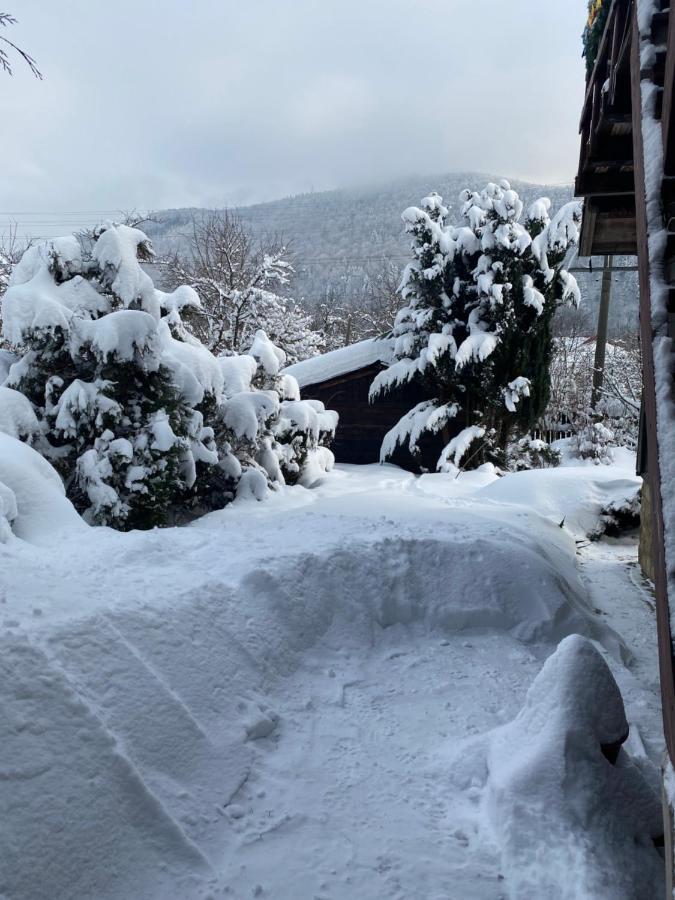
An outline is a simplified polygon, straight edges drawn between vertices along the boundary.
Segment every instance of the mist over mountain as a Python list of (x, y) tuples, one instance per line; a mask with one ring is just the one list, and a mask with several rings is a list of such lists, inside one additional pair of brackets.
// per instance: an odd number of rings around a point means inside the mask
[[(258, 235), (281, 235), (292, 251), (296, 273), (290, 292), (310, 309), (327, 300), (358, 305), (365, 278), (376, 276), (387, 263), (402, 268), (410, 258), (409, 240), (404, 231), (400, 213), (434, 190), (441, 194), (454, 222), (460, 221), (459, 193), (465, 188), (480, 190), (489, 180), (496, 181), (500, 177), (471, 172), (418, 175), (378, 185), (302, 194), (255, 205), (235, 208), (234, 212)], [(162, 210), (156, 213), (157, 221), (144, 226), (160, 254), (170, 252), (186, 240), (192, 216), (201, 212), (196, 208)], [(637, 274), (629, 272), (614, 275), (610, 327), (612, 334), (635, 329), (637, 322)], [(526, 205), (540, 196), (550, 197), (554, 211), (574, 197), (572, 185), (541, 185), (510, 179)], [(582, 316), (590, 318), (589, 328), (596, 317), (600, 291), (602, 259), (593, 259), (593, 274), (575, 273), (582, 290)], [(615, 262), (628, 265), (634, 261), (626, 258)], [(576, 260), (575, 265), (589, 265), (589, 260)]]

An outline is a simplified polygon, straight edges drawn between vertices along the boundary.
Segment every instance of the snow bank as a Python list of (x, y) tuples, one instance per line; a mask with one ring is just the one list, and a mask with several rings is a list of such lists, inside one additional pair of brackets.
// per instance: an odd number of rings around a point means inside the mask
[[(570, 465), (559, 469), (538, 469), (514, 473), (488, 484), (479, 494), (480, 500), (487, 500), (502, 504), (511, 504), (536, 511), (542, 516), (557, 524), (564, 523), (564, 527), (577, 537), (584, 537), (592, 533), (597, 525), (601, 510), (614, 502), (633, 497), (643, 481), (628, 468)], [(633, 460), (635, 454), (625, 454)]]
[(0, 432), (21, 440), (30, 440), (39, 430), (39, 424), (30, 401), (21, 393), (10, 388), (0, 386)]
[(545, 664), (527, 694), (524, 707), (512, 722), (464, 745), (453, 759), (453, 780), (470, 793), (486, 832), (499, 844), (508, 897), (519, 900), (581, 900), (615, 900), (619, 897), (658, 897), (661, 891), (663, 862), (652, 842), (663, 833), (658, 770), (644, 758), (637, 762), (621, 749), (629, 731), (620, 691), (600, 652), (587, 640), (575, 634), (565, 639)]
[(86, 527), (70, 502), (66, 499), (63, 484), (57, 472), (34, 450), (24, 443), (4, 433), (0, 433), (0, 523), (5, 522), (0, 527), (6, 537), (8, 533), (6, 525), (10, 524), (15, 535), (29, 542), (39, 544), (50, 542), (67, 533), (86, 531)]
[[(313, 660), (350, 652), (356, 661), (384, 654), (394, 638), (428, 647), (450, 642), (506, 647), (504, 661), (491, 653), (492, 664), (523, 672), (523, 660), (547, 654), (558, 641), (575, 632), (613, 643), (614, 639), (592, 614), (575, 566), (573, 539), (534, 511), (501, 505), (479, 488), (496, 477), (488, 469), (455, 479), (439, 475), (418, 479), (391, 466), (340, 468), (312, 491), (281, 489), (265, 504), (235, 503), (185, 528), (125, 533), (81, 526), (52, 547), (18, 554), (13, 541), (1, 548), (6, 565), (6, 627), (0, 659), (0, 805), (0, 889), (13, 900), (165, 900), (203, 900), (229, 889), (242, 856), (253, 846), (277, 865), (268, 897), (296, 900), (299, 891), (285, 878), (287, 858), (312, 873), (315, 859), (303, 856), (303, 816), (266, 806), (261, 826), (248, 815), (247, 790), (259, 791), (256, 776), (264, 758), (275, 764), (276, 739), (293, 742), (299, 723), (316, 714), (324, 729), (331, 729), (331, 709), (343, 709), (348, 686), (335, 685), (333, 698), (315, 704)], [(461, 698), (467, 683), (482, 685), (481, 669), (456, 670), (456, 656), (447, 654), (447, 682), (433, 689)], [(305, 686), (295, 706), (278, 704), (284, 686), (295, 672)], [(351, 851), (339, 862), (332, 837), (326, 852), (334, 868), (352, 872)], [(337, 896), (380, 900), (382, 890), (362, 892), (350, 883)], [(20, 522), (30, 486), (15, 479)], [(60, 511), (44, 507), (39, 516), (51, 534)], [(26, 445), (16, 445), (27, 461), (46, 466)], [(421, 652), (405, 671), (409, 680), (425, 659)], [(0, 436), (0, 461), (16, 442)], [(342, 790), (326, 760), (331, 790)], [(441, 789), (437, 780), (427, 784), (432, 795)], [(297, 770), (286, 786), (293, 795)], [(471, 664), (477, 651), (462, 650)], [(390, 702), (383, 685), (379, 702)]]

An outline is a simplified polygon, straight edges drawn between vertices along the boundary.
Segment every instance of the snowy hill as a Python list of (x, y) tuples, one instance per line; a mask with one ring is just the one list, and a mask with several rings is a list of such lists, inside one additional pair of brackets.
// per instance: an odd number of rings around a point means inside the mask
[[(384, 260), (391, 260), (401, 268), (409, 258), (409, 242), (403, 230), (400, 213), (433, 190), (441, 194), (453, 214), (458, 212), (458, 194), (466, 187), (479, 190), (488, 180), (498, 180), (497, 176), (471, 172), (414, 176), (375, 186), (304, 194), (237, 209), (237, 213), (256, 233), (281, 234), (292, 249), (296, 259), (297, 276), (293, 288), (293, 293), (311, 307), (323, 299), (330, 288), (337, 297), (357, 303), (364, 275), (380, 270)], [(149, 223), (146, 229), (161, 252), (181, 243), (194, 209), (166, 209), (156, 213), (160, 223)], [(635, 274), (617, 276), (612, 316), (614, 327), (637, 322), (637, 283)], [(527, 203), (543, 195), (550, 197), (555, 209), (572, 198), (572, 186), (539, 185), (513, 180), (512, 185)], [(587, 307), (594, 315), (599, 301), (600, 275), (580, 277)]]

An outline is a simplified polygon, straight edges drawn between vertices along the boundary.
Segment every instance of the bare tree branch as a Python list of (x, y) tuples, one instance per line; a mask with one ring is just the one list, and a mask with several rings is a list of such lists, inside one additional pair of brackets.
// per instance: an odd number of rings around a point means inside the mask
[[(38, 68), (34, 58), (4, 35), (0, 35), (0, 69), (4, 70), (7, 74), (12, 75), (13, 71), (9, 53), (5, 48), (8, 47), (15, 51), (23, 60), (29, 68), (33, 75), (41, 81), (44, 77)], [(0, 13), (0, 27), (7, 27), (17, 23), (16, 18), (7, 13)]]

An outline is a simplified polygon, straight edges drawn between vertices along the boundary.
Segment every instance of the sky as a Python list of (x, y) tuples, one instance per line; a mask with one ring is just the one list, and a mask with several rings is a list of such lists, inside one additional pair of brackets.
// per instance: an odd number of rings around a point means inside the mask
[(17, 59), (13, 78), (0, 74), (0, 233), (11, 219), (21, 222), (29, 212), (45, 229), (107, 211), (201, 205), (209, 207), (253, 203), (287, 195), (419, 174), (471, 170), (552, 183), (572, 181), (578, 156), (578, 124), (585, 78), (580, 41), (587, 0), (222, 0), (7, 0), (6, 7), (19, 21), (3, 33), (33, 54), (45, 78), (38, 82)]

